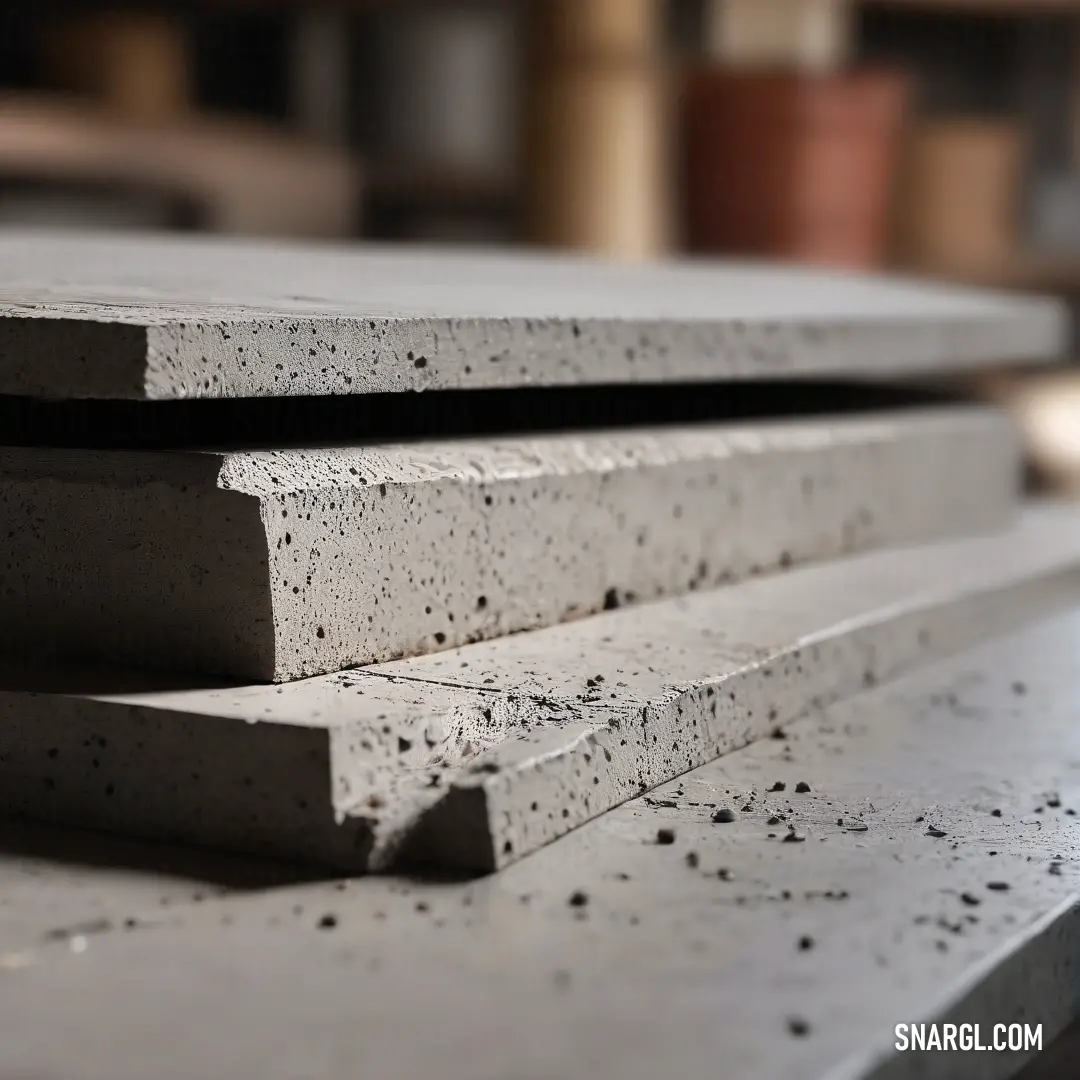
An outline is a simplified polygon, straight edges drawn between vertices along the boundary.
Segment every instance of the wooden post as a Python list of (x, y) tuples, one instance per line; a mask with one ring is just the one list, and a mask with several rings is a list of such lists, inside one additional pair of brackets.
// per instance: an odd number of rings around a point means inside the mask
[(664, 84), (656, 56), (660, 25), (658, 0), (537, 0), (532, 8), (530, 85), (527, 97), (525, 195), (527, 237), (534, 242), (630, 259), (658, 256), (668, 246), (669, 218), (664, 112)]

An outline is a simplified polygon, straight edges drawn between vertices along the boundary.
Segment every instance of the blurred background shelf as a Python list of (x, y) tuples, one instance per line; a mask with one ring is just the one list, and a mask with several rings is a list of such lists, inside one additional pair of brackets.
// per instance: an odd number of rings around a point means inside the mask
[[(77, 223), (82, 204), (86, 224), (94, 224), (96, 211), (109, 189), (132, 201), (133, 224), (147, 224), (149, 207), (156, 205), (164, 221), (210, 230), (258, 235), (335, 237), (355, 231), (362, 179), (357, 163), (339, 151), (311, 144), (277, 128), (250, 120), (199, 114), (184, 115), (159, 124), (125, 116), (83, 101), (10, 94), (0, 95), (0, 220), (49, 222), (50, 207), (66, 206), (65, 222)], [(114, 211), (113, 222), (123, 222), (123, 214)]]
[(1067, 298), (1080, 295), (1080, 259), (1063, 261), (1036, 257), (1018, 257), (1009, 263), (996, 266), (987, 264), (966, 270), (958, 269), (937, 272), (936, 276), (955, 283), (986, 287), (1044, 293), (1059, 294)]
[(1080, 12), (1080, 0), (858, 0), (865, 7), (890, 8), (901, 10), (959, 14), (1000, 15), (1030, 17), (1043, 15)]
[(753, 255), (861, 268), (893, 268), (958, 280), (1080, 295), (1080, 0), (340, 0), (216, 0), (202, 4), (46, 0), (0, 9), (0, 220), (199, 229), (264, 235), (528, 243), (638, 259), (682, 250)]

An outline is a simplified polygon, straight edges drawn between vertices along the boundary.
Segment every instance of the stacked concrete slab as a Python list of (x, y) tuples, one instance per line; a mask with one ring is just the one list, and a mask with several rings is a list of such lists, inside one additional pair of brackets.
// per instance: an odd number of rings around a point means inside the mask
[[(112, 450), (104, 427), (93, 448), (58, 449), (20, 425), (20, 444), (0, 451), (0, 534), (4, 539), (0, 648), (7, 657), (0, 703), (0, 812), (356, 869), (412, 866), (488, 870), (503, 866), (629, 798), (782, 727), (807, 711), (990, 635), (1052, 602), (1080, 558), (1080, 525), (1067, 511), (1019, 508), (1019, 448), (1009, 421), (986, 406), (909, 404), (885, 410), (673, 425), (515, 431), (496, 437), (371, 442), (358, 430), (345, 445), (294, 444), (281, 427), (264, 431), (256, 445)], [(286, 417), (319, 396), (502, 393), (509, 425), (525, 395), (548, 394), (545, 416), (557, 416), (561, 392), (582, 386), (725, 384), (734, 403), (743, 382), (829, 376), (854, 382), (1053, 358), (1066, 336), (1057, 305), (918, 285), (749, 266), (629, 268), (538, 257), (291, 249), (158, 239), (71, 239), (16, 233), (0, 241), (0, 392), (11, 415), (43, 398), (77, 405), (88, 427), (124, 398), (151, 437), (158, 409), (276, 396)]]
[(0, 621), (0, 645), (12, 651), (26, 645), (107, 661), (243, 679), (285, 681), (560, 623), (633, 601), (671, 596), (810, 561), (1002, 525), (1013, 509), (1018, 448), (1007, 420), (986, 409), (966, 407), (899, 414), (327, 449), (224, 452), (55, 451), (36, 448), (0, 449), (0, 478), (11, 563)]
[(399, 861), (427, 868), (483, 871), (504, 866), (614, 806), (738, 747), (775, 733), (800, 716), (1018, 625), (1070, 597), (1080, 581), (1080, 516), (1046, 506), (997, 535), (835, 560), (801, 570), (442, 653), (273, 686), (182, 685), (93, 669), (28, 671), (23, 663), (0, 679), (6, 806), (20, 815), (318, 862), (347, 871), (389, 867)]

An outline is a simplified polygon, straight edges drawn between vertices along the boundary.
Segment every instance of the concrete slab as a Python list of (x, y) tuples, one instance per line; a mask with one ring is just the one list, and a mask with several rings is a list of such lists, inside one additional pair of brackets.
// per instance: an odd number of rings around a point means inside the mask
[(70, 236), (9, 232), (0, 243), (0, 393), (47, 397), (168, 398), (318, 395), (431, 389), (772, 378), (800, 373), (873, 375), (1057, 358), (1065, 349), (1066, 317), (1057, 303), (929, 285), (742, 264), (688, 263), (634, 267), (536, 255), (390, 249), (291, 246), (158, 237)]
[[(518, 1076), (630, 1080), (670, 1074), (688, 1080), (1007, 1080), (1025, 1064), (1026, 1053), (897, 1053), (894, 1030), (898, 1023), (978, 1023), (987, 1041), (998, 1023), (1043, 1024), (1044, 1046), (1077, 1013), (1080, 949), (1080, 733), (1077, 725), (1080, 613), (1066, 613), (793, 723), (784, 740), (761, 740), (624, 805), (496, 876), (457, 884), (426, 884), (390, 878), (305, 886), (175, 908), (145, 929), (28, 936), (0, 975), (0, 1075), (82, 1078), (320, 1078), (436, 1075), (481, 1080)], [(712, 823), (717, 808), (733, 809), (732, 823)]]
[(989, 409), (955, 407), (807, 420), (323, 450), (216, 453), (158, 453), (0, 449), (0, 526), (9, 565), (0, 615), (0, 649), (255, 680), (287, 680), (439, 649), (566, 621), (634, 600), (650, 600), (816, 559), (1004, 526), (1014, 513), (1020, 453), (1010, 420)]
[(1017, 625), (1080, 596), (1080, 515), (1075, 508), (1048, 506), (1028, 511), (1019, 525), (1000, 534), (855, 557), (447, 652), (278, 686), (167, 688), (130, 677), (66, 670), (63, 684), (47, 673), (35, 680), (18, 664), (6, 673), (0, 698), (0, 813), (311, 861), (344, 868), (382, 868), (401, 862), (473, 871), (505, 866), (637, 794), (781, 728), (805, 713)]

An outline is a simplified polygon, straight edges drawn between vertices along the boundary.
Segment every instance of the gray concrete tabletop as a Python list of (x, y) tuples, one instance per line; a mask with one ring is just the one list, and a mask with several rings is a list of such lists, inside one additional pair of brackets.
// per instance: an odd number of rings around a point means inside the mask
[(655, 1078), (768, 1080), (1004, 1080), (1020, 1071), (1030, 1054), (899, 1052), (896, 1024), (977, 1023), (988, 1040), (996, 1023), (1042, 1024), (1045, 1046), (1077, 1015), (1080, 954), (1080, 728), (1076, 725), (1080, 616), (1076, 607), (792, 723), (781, 738), (760, 740), (637, 798), (494, 876), (454, 882), (375, 877), (284, 885), (256, 876), (223, 878), (219, 864), (169, 865), (167, 846), (35, 838), (30, 830), (0, 838), (0, 1076), (125, 1080), (328, 1078)]

